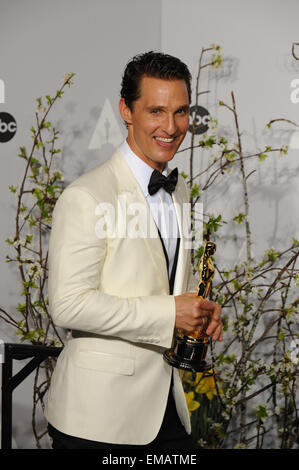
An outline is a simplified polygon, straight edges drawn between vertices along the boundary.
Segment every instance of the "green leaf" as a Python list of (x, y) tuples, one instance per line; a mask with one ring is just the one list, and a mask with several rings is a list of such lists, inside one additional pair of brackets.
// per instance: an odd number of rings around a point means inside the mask
[(38, 188), (34, 188), (33, 193), (33, 194), (40, 202), (43, 199), (44, 195), (42, 191), (40, 191), (42, 190)]
[(53, 100), (50, 95), (46, 95), (47, 104), (50, 105), (52, 104)]
[(55, 191), (54, 187), (50, 186), (47, 186), (47, 193), (51, 195), (51, 196), (55, 196)]
[(218, 144), (220, 144), (227, 145), (228, 141), (227, 138), (226, 138), (222, 136), (219, 138)]
[(36, 144), (36, 149), (39, 150), (41, 148), (45, 148), (45, 147), (42, 141), (37, 141)]
[(204, 248), (204, 246), (200, 246), (196, 252), (196, 253), (195, 257), (199, 259), (201, 259), (203, 254)]
[(191, 198), (195, 197), (199, 195), (199, 188), (197, 184), (195, 183), (192, 188), (191, 191), (191, 195), (190, 193)]
[(242, 289), (243, 284), (239, 283), (235, 278), (233, 281), (232, 279), (233, 288), (234, 286), (235, 291), (238, 291), (241, 287)]
[(18, 303), (17, 311), (18, 311), (23, 315), (25, 314), (26, 310), (26, 305), (25, 303), (23, 304)]
[(235, 153), (233, 152), (231, 153), (226, 153), (225, 156), (226, 160), (227, 160), (232, 163), (234, 162), (235, 157)]
[(51, 127), (51, 123), (48, 121), (44, 121), (42, 124), (41, 128), (43, 129), (44, 128), (49, 129)]
[(244, 215), (246, 214), (240, 213), (234, 217), (233, 220), (234, 221), (238, 223), (239, 224), (241, 224), (244, 220), (246, 216)]
[(64, 78), (66, 85), (67, 83), (69, 87), (71, 86), (73, 82), (71, 80), (75, 75), (75, 73), (67, 73)]
[(284, 340), (286, 333), (282, 330), (280, 330), (279, 333), (278, 337), (280, 342), (282, 342)]
[(266, 407), (262, 405), (259, 405), (255, 411), (255, 413), (259, 421), (260, 421), (264, 420), (262, 419), (268, 417), (268, 413)]
[(14, 185), (9, 185), (11, 186), (8, 186), (10, 191), (14, 193), (16, 193), (17, 189), (17, 187), (12, 186)]
[(265, 252), (266, 255), (270, 261), (275, 262), (277, 259), (278, 255), (280, 255), (280, 252), (275, 252), (273, 248), (271, 248)]
[(205, 142), (207, 147), (211, 148), (216, 142), (215, 140), (212, 136), (208, 138)]
[(224, 332), (228, 330), (228, 322), (229, 318), (228, 320), (228, 315), (224, 315), (223, 317), (222, 315), (222, 322), (223, 330)]
[(33, 239), (33, 235), (31, 234), (27, 234), (26, 237), (26, 243), (31, 243)]
[(36, 226), (36, 221), (32, 215), (33, 214), (30, 214), (29, 221), (29, 226), (30, 228), (34, 226)]
[(49, 216), (50, 215), (48, 210), (46, 209), (42, 209), (41, 214), (42, 218), (48, 218)]
[(19, 157), (24, 158), (26, 159), (27, 157), (26, 152), (26, 148), (23, 146), (24, 147), (20, 147), (20, 153), (18, 155)]
[(220, 353), (218, 359), (220, 363), (230, 364), (234, 363), (234, 362), (236, 358), (235, 354), (227, 355), (223, 353)]
[(210, 217), (207, 223), (206, 224), (206, 230), (211, 233), (213, 232), (217, 232), (218, 228), (222, 226), (222, 225), (220, 222), (222, 217), (220, 216), (222, 215), (218, 215), (215, 219), (215, 217)]

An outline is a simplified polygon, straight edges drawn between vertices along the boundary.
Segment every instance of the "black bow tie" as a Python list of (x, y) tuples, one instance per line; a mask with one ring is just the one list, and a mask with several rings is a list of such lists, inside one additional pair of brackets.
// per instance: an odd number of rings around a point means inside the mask
[(151, 195), (155, 194), (162, 186), (170, 195), (172, 191), (173, 192), (176, 186), (178, 178), (178, 168), (176, 168), (166, 177), (159, 171), (155, 169), (152, 174), (148, 185), (148, 190), (150, 195)]

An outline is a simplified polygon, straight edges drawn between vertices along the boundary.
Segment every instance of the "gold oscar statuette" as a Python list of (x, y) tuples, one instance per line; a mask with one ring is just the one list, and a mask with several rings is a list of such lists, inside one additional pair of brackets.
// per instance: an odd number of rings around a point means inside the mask
[[(206, 333), (206, 328), (209, 326), (207, 325), (191, 333), (188, 333), (181, 329), (176, 329), (174, 339), (174, 343), (173, 348), (169, 349), (164, 352), (164, 358), (167, 363), (179, 369), (195, 372), (206, 372), (212, 367), (205, 362), (205, 359), (209, 342), (209, 337)], [(211, 258), (214, 254), (216, 250), (216, 244), (209, 241), (205, 245), (204, 250), (199, 267), (199, 281), (197, 287), (197, 296), (206, 299), (209, 295), (211, 284), (215, 271)]]

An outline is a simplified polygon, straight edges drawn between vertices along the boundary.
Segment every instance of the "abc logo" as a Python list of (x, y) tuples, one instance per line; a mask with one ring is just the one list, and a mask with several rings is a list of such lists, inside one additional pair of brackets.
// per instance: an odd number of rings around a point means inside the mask
[(17, 125), (15, 120), (13, 116), (8, 113), (4, 112), (0, 112), (0, 142), (7, 142), (11, 140), (14, 136), (16, 132), (17, 128)]
[[(189, 132), (196, 134), (203, 134), (203, 133), (207, 132), (208, 128), (209, 128), (210, 116), (208, 111), (204, 108), (200, 106), (192, 106), (190, 109), (190, 118), (189, 129), (188, 127)], [(194, 123), (194, 130), (193, 127), (193, 121)], [(195, 109), (196, 111), (196, 116), (195, 113)]]

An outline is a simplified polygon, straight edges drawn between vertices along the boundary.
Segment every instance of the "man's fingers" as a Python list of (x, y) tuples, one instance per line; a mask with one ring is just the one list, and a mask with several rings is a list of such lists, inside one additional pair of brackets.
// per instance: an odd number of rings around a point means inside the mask
[(208, 299), (198, 298), (199, 302), (198, 304), (200, 309), (215, 313), (220, 319), (221, 311), (221, 306), (218, 304), (214, 302), (207, 300)]
[(210, 322), (206, 330), (206, 334), (211, 335), (213, 334), (212, 339), (216, 341), (217, 340), (222, 341), (222, 333), (221, 310), (221, 306), (218, 304), (214, 302), (209, 301), (205, 299), (200, 299), (201, 302), (200, 307), (201, 309), (205, 309), (206, 312), (209, 312), (210, 320)]
[(215, 341), (220, 340), (218, 341), (222, 341), (222, 324), (219, 324), (219, 322), (212, 324), (211, 322), (206, 331), (206, 332), (208, 335), (212, 335), (212, 339)]
[(209, 335), (214, 335), (213, 338), (220, 338), (221, 334), (221, 306), (214, 302), (200, 297), (195, 293), (189, 292), (175, 297), (176, 307), (176, 327), (183, 329), (186, 331), (205, 331)]
[(219, 325), (216, 329), (213, 335), (212, 339), (215, 341), (221, 341), (223, 340), (222, 331), (222, 325)]

